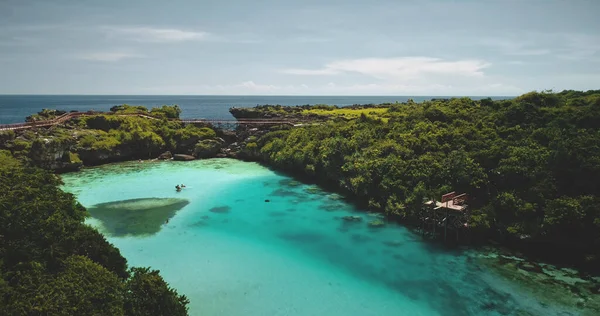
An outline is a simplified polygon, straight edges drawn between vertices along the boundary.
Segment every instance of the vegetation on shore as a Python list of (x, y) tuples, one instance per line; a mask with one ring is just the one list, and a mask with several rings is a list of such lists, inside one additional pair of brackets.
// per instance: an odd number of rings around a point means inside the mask
[[(148, 110), (144, 107), (122, 105), (111, 108), (111, 113), (86, 116), (70, 121), (67, 126), (4, 133), (0, 135), (0, 266), (0, 309), (8, 315), (186, 315), (188, 299), (168, 286), (157, 271), (146, 268), (127, 268), (126, 259), (99, 232), (83, 223), (88, 213), (71, 195), (60, 190), (60, 179), (50, 172), (39, 168), (61, 171), (76, 169), (84, 163), (89, 165), (121, 160), (155, 157), (164, 150), (193, 151), (198, 142), (216, 137), (215, 130), (188, 126), (167, 119), (179, 117), (181, 110), (176, 106), (165, 106)], [(65, 113), (61, 111), (45, 110), (28, 117), (28, 121), (50, 120)], [(154, 118), (118, 115), (131, 113), (148, 115)]]
[[(203, 154), (202, 140), (213, 143), (217, 139), (215, 131), (210, 128), (184, 124), (175, 120), (182, 111), (176, 106), (164, 106), (149, 110), (142, 106), (119, 105), (112, 108), (109, 113), (82, 116), (69, 121), (66, 126), (57, 126), (47, 129), (40, 129), (3, 133), (0, 137), (0, 149), (8, 150), (17, 158), (26, 163), (53, 170), (64, 171), (76, 170), (82, 165), (96, 165), (104, 163), (127, 160), (156, 158), (160, 154), (167, 151), (188, 154)], [(44, 110), (33, 116), (49, 117), (64, 112)], [(125, 116), (119, 114), (144, 114), (144, 117), (134, 116)]]
[[(600, 91), (564, 91), (560, 93), (544, 92), (531, 92), (511, 100), (494, 101), (487, 99), (476, 101), (466, 98), (427, 101), (422, 103), (407, 102), (380, 106), (367, 114), (363, 109), (356, 119), (350, 121), (333, 119), (321, 124), (271, 132), (248, 144), (245, 150), (248, 154), (282, 170), (310, 177), (321, 183), (332, 184), (363, 201), (372, 209), (407, 220), (416, 220), (424, 198), (437, 198), (449, 191), (466, 192), (470, 195), (471, 223), (473, 232), (505, 242), (511, 242), (547, 259), (598, 271), (600, 266), (600, 127)], [(288, 116), (308, 111), (328, 112), (324, 109), (299, 107), (285, 111)], [(329, 110), (331, 119), (347, 113), (350, 109), (335, 109)], [(250, 111), (272, 113), (280, 110), (261, 107)]]
[(109, 243), (99, 232), (83, 223), (87, 211), (71, 195), (60, 190), (60, 179), (49, 171), (24, 166), (8, 152), (3, 149), (0, 153), (0, 204), (2, 208), (0, 215), (0, 310), (7, 315), (187, 315), (188, 299), (168, 286), (157, 271), (146, 268), (127, 268), (126, 260), (120, 254), (119, 250)]
[[(263, 161), (267, 165), (338, 188), (374, 210), (408, 221), (417, 220), (424, 199), (437, 198), (449, 191), (466, 192), (470, 195), (471, 229), (481, 241), (489, 238), (513, 244), (552, 261), (600, 272), (600, 133), (600, 91), (564, 91), (560, 93), (532, 92), (510, 100), (472, 100), (467, 98), (346, 107), (320, 105), (291, 107), (271, 106), (230, 110), (238, 118), (278, 118), (317, 123), (294, 128), (286, 127), (268, 133), (263, 129), (254, 132), (240, 131), (236, 147), (241, 157)], [(52, 174), (29, 166), (60, 170), (108, 162), (155, 157), (165, 151), (192, 153), (199, 157), (213, 157), (223, 145), (215, 130), (169, 120), (180, 116), (180, 108), (167, 106), (153, 109), (123, 105), (111, 109), (112, 113), (85, 116), (70, 122), (68, 126), (0, 134), (1, 205), (7, 210), (0, 214), (0, 304), (16, 314), (51, 314), (60, 306), (71, 306), (72, 313), (93, 314), (106, 310), (113, 314), (137, 315), (150, 314), (185, 314), (186, 299), (168, 287), (156, 272), (145, 269), (128, 269), (119, 252), (96, 231), (82, 224), (85, 211), (71, 196), (58, 189), (59, 181)], [(40, 113), (36, 120), (51, 119), (60, 113)], [(154, 117), (121, 116), (117, 114), (142, 114)], [(150, 286), (152, 295), (141, 295), (146, 291)], [(64, 164), (55, 165), (57, 158)], [(49, 290), (53, 297), (44, 296)]]

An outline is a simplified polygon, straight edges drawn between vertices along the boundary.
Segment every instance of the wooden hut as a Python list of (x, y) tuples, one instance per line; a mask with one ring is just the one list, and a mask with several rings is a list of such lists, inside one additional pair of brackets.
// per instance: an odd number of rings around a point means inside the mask
[(442, 195), (441, 201), (431, 200), (424, 203), (421, 216), (422, 226), (422, 232), (424, 236), (427, 232), (428, 233), (435, 237), (436, 236), (436, 230), (443, 228), (444, 240), (445, 242), (447, 238), (448, 229), (452, 229), (456, 231), (456, 237), (458, 241), (460, 230), (464, 230), (469, 228), (469, 221), (470, 215), (467, 203), (467, 193), (457, 194), (455, 191)]

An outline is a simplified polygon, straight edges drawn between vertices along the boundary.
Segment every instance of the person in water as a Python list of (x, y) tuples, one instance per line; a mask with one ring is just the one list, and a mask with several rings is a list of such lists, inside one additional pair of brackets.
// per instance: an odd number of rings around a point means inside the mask
[(181, 184), (181, 188), (185, 188), (186, 186), (183, 184)]
[(181, 191), (181, 187), (178, 185), (176, 185), (176, 191)]

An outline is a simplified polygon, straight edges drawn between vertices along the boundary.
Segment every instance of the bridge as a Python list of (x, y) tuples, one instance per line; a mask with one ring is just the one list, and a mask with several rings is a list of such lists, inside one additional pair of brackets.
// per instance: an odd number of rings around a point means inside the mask
[[(34, 122), (17, 123), (9, 124), (0, 124), (0, 132), (14, 130), (20, 130), (44, 127), (49, 127), (63, 124), (68, 121), (83, 116), (104, 115), (119, 116), (142, 117), (155, 120), (163, 120), (161, 118), (141, 113), (126, 113), (122, 114), (92, 111), (88, 111), (86, 112), (69, 112), (50, 120)], [(284, 120), (256, 119), (226, 120), (198, 118), (200, 119), (189, 118), (185, 119), (170, 119), (168, 120), (180, 122), (184, 124), (204, 124), (213, 126), (219, 128), (234, 128), (240, 125), (279, 125), (300, 126), (303, 124), (296, 124), (290, 121)]]

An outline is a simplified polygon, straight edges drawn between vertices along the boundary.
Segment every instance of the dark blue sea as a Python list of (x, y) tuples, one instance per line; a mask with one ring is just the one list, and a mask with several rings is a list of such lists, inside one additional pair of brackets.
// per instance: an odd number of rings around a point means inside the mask
[[(108, 111), (112, 106), (121, 104), (142, 105), (149, 107), (178, 104), (182, 109), (182, 118), (191, 118), (224, 119), (233, 118), (227, 110), (231, 107), (252, 107), (257, 105), (272, 104), (286, 105), (325, 104), (343, 106), (357, 104), (376, 104), (388, 102), (402, 102), (412, 99), (417, 102), (434, 98), (448, 98), (450, 97), (430, 96), (184, 96), (166, 95), (156, 96), (142, 95), (138, 96), (132, 95), (0, 95), (0, 124), (24, 122), (25, 117), (45, 109), (56, 109), (69, 111), (74, 110), (85, 111), (89, 110)], [(490, 97), (494, 99), (506, 99), (511, 97)], [(471, 97), (476, 100), (483, 97)]]

